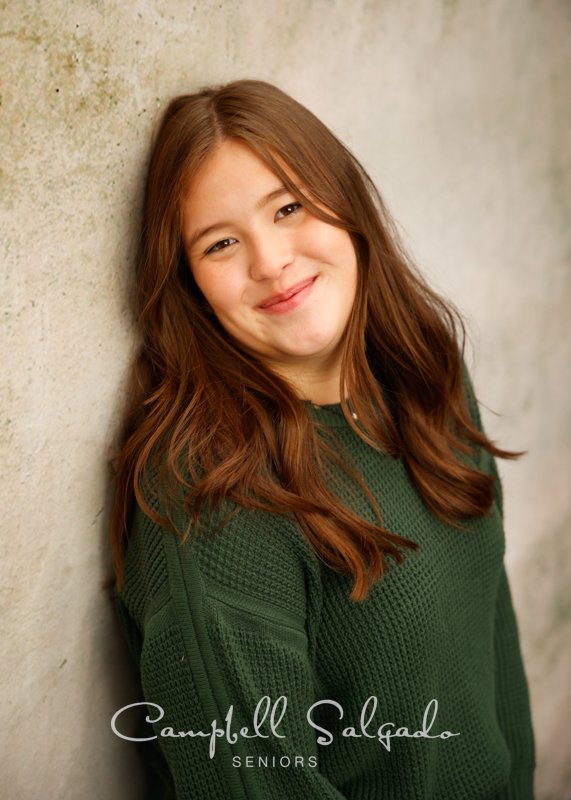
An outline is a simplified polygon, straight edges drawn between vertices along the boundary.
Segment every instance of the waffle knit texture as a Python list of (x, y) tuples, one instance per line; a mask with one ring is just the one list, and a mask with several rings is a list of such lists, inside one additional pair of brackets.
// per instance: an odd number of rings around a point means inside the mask
[[(504, 561), (502, 490), (494, 459), (481, 447), (474, 451), (474, 465), (495, 476), (495, 501), (489, 516), (465, 521), (465, 532), (442, 523), (430, 512), (409, 477), (403, 462), (364, 444), (347, 423), (338, 404), (310, 410), (315, 419), (335, 434), (378, 501), (386, 528), (418, 542), (419, 551), (407, 553), (403, 566), (391, 565), (363, 603), (351, 602), (352, 577), (335, 572), (320, 561), (294, 521), (265, 512), (240, 509), (212, 536), (206, 530), (182, 543), (174, 534), (155, 525), (137, 505), (125, 564), (126, 586), (114, 595), (119, 621), (140, 674), (143, 697), (165, 711), (160, 721), (155, 706), (144, 707), (152, 726), (142, 720), (137, 736), (157, 736), (153, 741), (136, 744), (150, 771), (148, 797), (154, 800), (378, 800), (528, 800), (533, 797), (534, 745), (528, 691)], [(346, 503), (372, 522), (375, 517), (365, 498), (342, 481), (335, 489)], [(215, 756), (209, 754), (213, 720), (224, 731), (230, 707), (232, 743), (226, 735), (215, 738)], [(467, 396), (474, 420), (481, 430), (479, 411), (466, 373)], [(256, 705), (259, 709), (257, 730), (253, 722)], [(386, 739), (386, 731), (402, 734)]]

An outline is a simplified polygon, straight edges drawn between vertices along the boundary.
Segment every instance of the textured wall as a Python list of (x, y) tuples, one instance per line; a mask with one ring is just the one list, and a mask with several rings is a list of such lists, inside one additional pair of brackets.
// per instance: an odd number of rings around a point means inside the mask
[(127, 298), (145, 155), (153, 121), (170, 94), (245, 75), (274, 81), (306, 103), (348, 142), (379, 183), (418, 261), (434, 283), (468, 315), (476, 358), (471, 363), (480, 400), (502, 415), (484, 414), (488, 432), (507, 447), (530, 450), (520, 462), (500, 462), (506, 497), (508, 560), (531, 688), (539, 758), (537, 785), (540, 800), (571, 797), (570, 747), (565, 728), (571, 709), (571, 558), (570, 442), (571, 170), (571, 4), (555, 0), (457, 0), (328, 0), (276, 2), (129, 2), (2, 2), (1, 142), (4, 374), (3, 388), (2, 575), (2, 719), (4, 751), (0, 779), (12, 798), (137, 798), (137, 766), (130, 746), (110, 733), (109, 716), (134, 696), (124, 651), (99, 584), (110, 571), (105, 542), (109, 503), (106, 455), (121, 404), (123, 381), (133, 341)]

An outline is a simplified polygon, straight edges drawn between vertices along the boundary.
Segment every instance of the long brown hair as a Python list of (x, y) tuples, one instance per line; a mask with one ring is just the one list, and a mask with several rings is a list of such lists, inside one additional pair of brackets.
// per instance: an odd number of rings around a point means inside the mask
[[(350, 232), (359, 266), (357, 296), (345, 336), (341, 373), (341, 404), (348, 424), (371, 446), (403, 459), (410, 476), (429, 509), (442, 520), (462, 529), (461, 519), (486, 515), (493, 501), (493, 477), (475, 468), (460, 454), (471, 453), (474, 444), (501, 458), (514, 458), (522, 454), (499, 449), (474, 425), (466, 403), (463, 367), (465, 329), (459, 313), (428, 286), (408, 260), (377, 189), (351, 152), (308, 110), (279, 89), (262, 81), (244, 80), (173, 99), (167, 107), (154, 140), (148, 172), (136, 278), (138, 327), (143, 340), (132, 367), (126, 412), (115, 457), (115, 497), (111, 525), (112, 555), (119, 586), (123, 580), (123, 565), (134, 498), (150, 517), (185, 538), (191, 529), (200, 530), (201, 509), (210, 511), (225, 503), (293, 516), (321, 559), (331, 568), (354, 575), (353, 600), (364, 600), (372, 583), (384, 574), (388, 555), (401, 564), (404, 548), (417, 548), (415, 543), (384, 528), (379, 508), (360, 475), (345, 462), (323, 428), (313, 423), (308, 408), (286, 381), (240, 348), (213, 317), (193, 279), (182, 245), (181, 204), (190, 181), (209, 154), (224, 140), (237, 139), (250, 147), (313, 214)], [(360, 517), (335, 496), (328, 477), (337, 466), (344, 470), (367, 497), (376, 514), (376, 525)], [(182, 501), (189, 522), (182, 532), (174, 523), (174, 509)]]

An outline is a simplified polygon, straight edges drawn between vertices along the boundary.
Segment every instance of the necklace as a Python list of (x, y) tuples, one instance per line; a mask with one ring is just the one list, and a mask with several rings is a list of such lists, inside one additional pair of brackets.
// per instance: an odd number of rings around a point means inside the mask
[[(340, 403), (329, 404), (325, 404), (321, 405), (310, 401), (313, 408), (318, 410), (322, 410), (329, 407), (340, 408)], [(354, 420), (358, 420), (358, 416), (355, 412), (350, 410), (350, 415)]]

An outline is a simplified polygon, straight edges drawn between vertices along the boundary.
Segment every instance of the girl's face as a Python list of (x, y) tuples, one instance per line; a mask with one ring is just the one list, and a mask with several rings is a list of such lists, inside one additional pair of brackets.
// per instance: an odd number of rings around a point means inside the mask
[(357, 283), (357, 259), (349, 233), (315, 217), (282, 185), (281, 181), (249, 147), (235, 140), (226, 140), (209, 156), (192, 181), (183, 204), (183, 231), (184, 245), (194, 279), (223, 328), (241, 345), (298, 386), (304, 385), (303, 375), (339, 376), (343, 337), (355, 299)]

